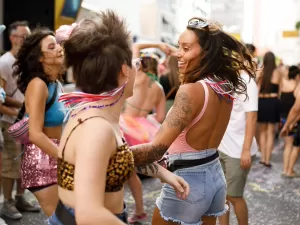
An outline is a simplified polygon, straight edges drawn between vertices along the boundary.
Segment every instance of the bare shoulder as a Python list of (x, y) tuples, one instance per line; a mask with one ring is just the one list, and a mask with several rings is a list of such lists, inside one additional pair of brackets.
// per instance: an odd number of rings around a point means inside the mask
[(25, 98), (28, 97), (31, 99), (46, 99), (48, 96), (48, 90), (47, 86), (45, 82), (39, 78), (34, 78), (29, 82), (27, 87), (26, 90), (25, 94)]
[(79, 133), (75, 136), (79, 138), (75, 141), (78, 142), (76, 146), (79, 146), (79, 151), (82, 151), (82, 146), (86, 146), (86, 148), (93, 149), (97, 149), (105, 147), (107, 149), (113, 149), (110, 147), (115, 147), (116, 139), (116, 135), (111, 124), (105, 119), (103, 117), (97, 116), (90, 116), (85, 118), (78, 121), (80, 124), (78, 127), (78, 131)]
[(34, 92), (39, 92), (47, 90), (47, 86), (45, 82), (41, 79), (37, 77), (34, 78), (28, 83), (27, 90), (31, 91), (32, 90), (36, 91)]
[(196, 115), (199, 110), (200, 106), (202, 108), (204, 100), (204, 90), (202, 85), (201, 84), (193, 83), (189, 83), (191, 84), (187, 84), (181, 85), (176, 95), (173, 107), (169, 114), (165, 120), (169, 127), (180, 127), (180, 130), (183, 130), (192, 120)]

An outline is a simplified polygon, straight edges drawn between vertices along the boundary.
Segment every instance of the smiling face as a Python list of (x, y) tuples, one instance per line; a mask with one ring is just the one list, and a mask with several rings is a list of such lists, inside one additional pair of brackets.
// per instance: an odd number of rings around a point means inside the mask
[(183, 74), (187, 74), (192, 72), (198, 68), (200, 64), (200, 55), (202, 51), (202, 49), (200, 45), (199, 44), (196, 34), (191, 30), (186, 29), (180, 36), (178, 44), (179, 44), (178, 55), (177, 53), (179, 73)]

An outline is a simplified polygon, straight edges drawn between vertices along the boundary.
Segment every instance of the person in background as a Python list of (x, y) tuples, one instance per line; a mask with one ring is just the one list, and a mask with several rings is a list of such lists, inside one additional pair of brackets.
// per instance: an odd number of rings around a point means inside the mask
[[(20, 91), (17, 86), (16, 80), (13, 76), (13, 65), (16, 61), (16, 57), (26, 37), (30, 34), (30, 30), (26, 21), (18, 21), (11, 24), (9, 27), (8, 33), (12, 48), (0, 58), (0, 74), (3, 87), (6, 92), (6, 97), (5, 106), (10, 108), (8, 113), (3, 112), (1, 119), (4, 141), (4, 146), (2, 154), (2, 179), (4, 199), (4, 203), (0, 213), (11, 219), (19, 219), (23, 217), (20, 211), (39, 212), (40, 208), (29, 203), (24, 197), (24, 190), (21, 186), (20, 173), (20, 169), (21, 157), (17, 157), (21, 154), (21, 146), (8, 134), (7, 130), (15, 121), (19, 111), (23, 104), (24, 96)], [(15, 181), (17, 181), (17, 193), (14, 200), (12, 197), (12, 193)]]
[(269, 168), (272, 166), (270, 162), (272, 153), (274, 146), (276, 125), (280, 122), (280, 110), (279, 89), (279, 85), (281, 78), (281, 72), (276, 68), (275, 55), (271, 52), (267, 52), (264, 57), (263, 62), (263, 69), (257, 72), (258, 80), (259, 95), (258, 108), (258, 115), (259, 137), (259, 144), (261, 152), (261, 158), (260, 163)]
[[(163, 48), (163, 45), (147, 44), (143, 44), (135, 43), (133, 46), (133, 51), (136, 55), (140, 54), (141, 62), (141, 67), (136, 78), (132, 97), (128, 98), (125, 103), (125, 107), (120, 120), (120, 126), (124, 133), (125, 138), (129, 145), (130, 146), (151, 142), (160, 127), (160, 123), (165, 119), (165, 110), (166, 104), (165, 97), (162, 86), (158, 83), (158, 79), (157, 75), (158, 71), (157, 67), (159, 59), (155, 54), (149, 53), (140, 53), (142, 50), (150, 48)], [(136, 203), (136, 210), (134, 214), (128, 218), (129, 223), (141, 222), (145, 220), (147, 216), (144, 210), (143, 199), (142, 184), (137, 174), (133, 173), (128, 183)], [(149, 115), (151, 111), (156, 113), (153, 115)]]
[(170, 111), (169, 110), (172, 106), (173, 105), (176, 94), (179, 87), (179, 81), (178, 64), (177, 57), (173, 56), (170, 56), (168, 62), (168, 69), (167, 73), (161, 76), (159, 80), (159, 81), (162, 86), (163, 87), (167, 102), (166, 103), (166, 112)]
[(25, 96), (25, 116), (29, 118), (29, 141), (24, 144), (24, 153), (22, 157), (21, 168), (21, 175), (22, 187), (27, 188), (38, 200), (45, 214), (48, 216), (52, 215), (58, 202), (57, 171), (57, 158), (59, 141), (62, 133), (62, 128), (65, 116), (64, 107), (63, 103), (58, 102), (58, 98), (62, 91), (58, 81), (62, 73), (63, 57), (62, 49), (56, 42), (54, 33), (47, 28), (37, 28), (25, 40), (16, 57), (16, 61), (14, 65), (14, 71), (13, 75), (18, 78), (18, 86), (20, 90)]
[[(295, 130), (295, 126), (299, 120), (300, 118), (300, 86), (298, 85), (293, 93), (295, 99), (293, 105), (289, 111), (288, 115), (279, 135), (286, 138), (287, 137), (292, 133), (294, 134), (294, 138), (291, 151), (285, 167), (284, 168), (285, 172), (284, 176), (288, 178), (292, 178), (299, 177), (299, 174), (294, 171), (294, 167), (298, 158), (300, 149), (300, 128), (299, 123)], [(296, 70), (296, 68), (292, 67), (292, 71), (299, 76), (299, 70)]]
[[(291, 66), (284, 74), (281, 80), (280, 91), (281, 92), (280, 99), (281, 128), (286, 122), (289, 113), (295, 102), (297, 91), (298, 93), (300, 89), (299, 80), (300, 70), (295, 66)], [(295, 123), (295, 127), (293, 127), (287, 136), (283, 137), (284, 138), (284, 142), (283, 165), (283, 171), (282, 176), (291, 176), (295, 173), (291, 170), (290, 162), (295, 161), (291, 158), (296, 154), (292, 154), (292, 150), (297, 147), (293, 147), (294, 142), (295, 138), (294, 138), (297, 133), (297, 123)]]
[[(234, 102), (228, 126), (218, 149), (220, 154), (220, 159), (226, 179), (227, 187), (227, 201), (232, 204), (238, 221), (238, 225), (248, 225), (248, 210), (246, 202), (243, 196), (248, 174), (255, 159), (258, 148), (255, 138), (258, 104), (258, 89), (255, 80), (242, 71), (241, 76), (247, 85), (247, 90), (246, 94), (237, 95)], [(224, 216), (219, 217), (220, 225), (229, 225), (229, 211)]]

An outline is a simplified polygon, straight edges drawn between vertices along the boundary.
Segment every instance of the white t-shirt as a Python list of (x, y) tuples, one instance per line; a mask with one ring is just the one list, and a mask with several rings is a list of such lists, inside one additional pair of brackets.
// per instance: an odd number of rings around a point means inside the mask
[[(2, 79), (6, 81), (6, 96), (12, 97), (13, 98), (21, 102), (25, 101), (24, 100), (24, 96), (17, 87), (17, 83), (16, 80), (17, 79), (12, 76), (13, 72), (13, 68), (12, 67), (16, 59), (15, 58), (11, 53), (12, 52), (8, 52), (1, 56), (0, 59), (0, 75)], [(4, 121), (10, 123), (14, 123), (16, 116), (3, 115), (0, 121)], [(15, 110), (18, 111), (18, 109)]]
[[(256, 84), (254, 80), (250, 78), (248, 74), (242, 73), (241, 76), (244, 80), (247, 85), (247, 90), (248, 100), (244, 94), (236, 95), (236, 99), (233, 104), (230, 120), (218, 150), (233, 158), (240, 158), (242, 153), (245, 135), (246, 123), (246, 112), (253, 112), (258, 110), (258, 89)], [(254, 136), (250, 151), (252, 156), (256, 154), (258, 150), (257, 142)]]

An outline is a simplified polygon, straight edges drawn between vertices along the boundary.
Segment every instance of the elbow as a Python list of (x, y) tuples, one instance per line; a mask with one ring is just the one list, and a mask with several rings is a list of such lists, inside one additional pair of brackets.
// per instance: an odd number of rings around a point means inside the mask
[(33, 131), (29, 129), (29, 141), (34, 144), (36, 144), (36, 142), (40, 139), (42, 132)]

